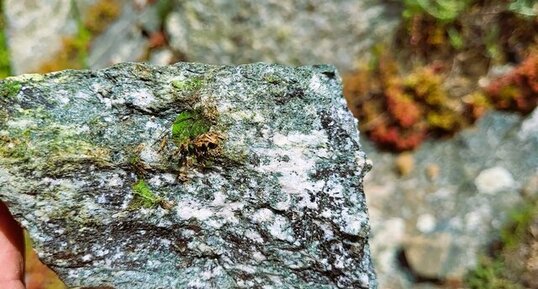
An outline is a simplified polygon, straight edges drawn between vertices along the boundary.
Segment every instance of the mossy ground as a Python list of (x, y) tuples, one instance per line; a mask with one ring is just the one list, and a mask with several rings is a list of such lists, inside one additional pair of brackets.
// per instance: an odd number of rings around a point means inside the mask
[(491, 254), (481, 256), (477, 267), (469, 272), (465, 279), (465, 286), (471, 289), (512, 289), (535, 288), (538, 284), (536, 277), (538, 261), (538, 238), (535, 233), (538, 228), (538, 198), (527, 202), (515, 210), (510, 214), (508, 223), (501, 232), (499, 240), (494, 247)]

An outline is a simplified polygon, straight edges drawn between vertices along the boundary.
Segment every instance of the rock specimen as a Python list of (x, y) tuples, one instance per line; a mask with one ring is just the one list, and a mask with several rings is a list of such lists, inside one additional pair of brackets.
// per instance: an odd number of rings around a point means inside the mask
[(341, 82), (334, 68), (329, 66), (291, 67), (261, 64), (235, 66), (217, 66), (181, 63), (173, 66), (155, 67), (139, 64), (124, 64), (98, 71), (66, 71), (42, 75), (23, 75), (0, 82), (0, 198), (7, 203), (15, 217), (31, 234), (39, 257), (58, 273), (68, 286), (117, 288), (376, 288), (376, 281), (370, 258), (368, 242), (369, 226), (361, 180), (370, 166), (359, 146), (355, 122), (345, 105), (341, 92)]

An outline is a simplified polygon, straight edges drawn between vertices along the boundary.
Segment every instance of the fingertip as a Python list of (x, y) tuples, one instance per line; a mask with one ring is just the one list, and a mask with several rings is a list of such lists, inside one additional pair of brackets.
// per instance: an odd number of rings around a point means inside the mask
[[(0, 270), (0, 282), (12, 282), (17, 281), (22, 283), (22, 280), (24, 276), (24, 237), (22, 229), (18, 223), (13, 218), (6, 205), (0, 200), (0, 263), (2, 266), (2, 270)], [(17, 287), (12, 287), (0, 286), (0, 288), (15, 288)], [(14, 286), (13, 284), (9, 286)]]
[(0, 288), (5, 289), (25, 289), (25, 285), (19, 280), (11, 280), (9, 281), (0, 281)]

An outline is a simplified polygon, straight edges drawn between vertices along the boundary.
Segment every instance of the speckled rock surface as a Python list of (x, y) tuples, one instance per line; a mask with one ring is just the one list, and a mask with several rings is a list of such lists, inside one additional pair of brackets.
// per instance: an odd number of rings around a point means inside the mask
[(292, 67), (261, 64), (237, 66), (217, 66), (181, 63), (173, 66), (155, 67), (138, 64), (123, 64), (99, 71), (67, 71), (43, 75), (25, 75), (0, 81), (0, 198), (7, 203), (15, 217), (31, 234), (39, 257), (55, 270), (68, 286), (133, 288), (376, 288), (376, 281), (370, 258), (368, 241), (369, 226), (361, 180), (370, 166), (359, 146), (355, 122), (345, 105), (341, 92), (340, 78), (332, 66)]

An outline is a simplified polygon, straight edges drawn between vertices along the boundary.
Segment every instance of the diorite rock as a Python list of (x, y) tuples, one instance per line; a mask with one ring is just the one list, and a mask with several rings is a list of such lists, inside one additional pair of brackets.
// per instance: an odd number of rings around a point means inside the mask
[(334, 68), (329, 66), (291, 67), (261, 64), (234, 66), (216, 66), (183, 63), (167, 67), (154, 67), (141, 64), (124, 64), (98, 71), (66, 71), (43, 75), (25, 75), (0, 81), (0, 198), (7, 203), (15, 217), (30, 233), (40, 258), (58, 273), (68, 286), (113, 288), (376, 288), (376, 281), (370, 258), (368, 242), (369, 227), (361, 179), (370, 166), (360, 148), (354, 119), (347, 110), (341, 94), (341, 82)]

